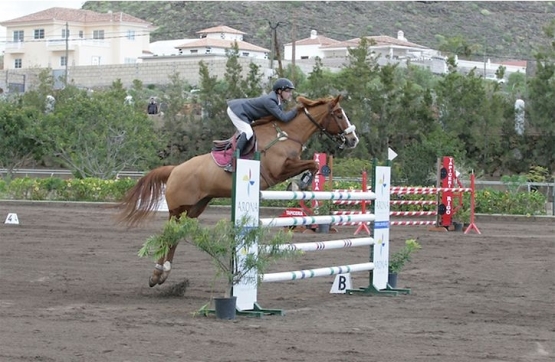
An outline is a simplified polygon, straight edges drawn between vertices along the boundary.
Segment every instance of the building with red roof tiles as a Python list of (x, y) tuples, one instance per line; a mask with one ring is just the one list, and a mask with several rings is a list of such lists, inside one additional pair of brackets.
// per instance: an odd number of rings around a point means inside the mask
[[(384, 35), (364, 37), (371, 42), (370, 49), (374, 54), (390, 59), (415, 59), (428, 58), (439, 55), (438, 51), (432, 49), (415, 43), (409, 42), (404, 36), (403, 31), (398, 31), (397, 38)], [(348, 55), (348, 48), (355, 48), (360, 44), (361, 38), (357, 38), (333, 44), (323, 46), (319, 49), (323, 55), (328, 58), (339, 57), (344, 57)]]
[(98, 13), (93, 11), (87, 10), (54, 7), (49, 9), (2, 22), (0, 24), (8, 29), (4, 55), (4, 69), (42, 68), (63, 69), (68, 66), (122, 64), (139, 62), (142, 55), (149, 52), (150, 34), (155, 28), (152, 23), (121, 12)]
[[(295, 41), (295, 59), (307, 59), (314, 58), (318, 55), (321, 59), (325, 56), (321, 50), (322, 47), (327, 46), (331, 46), (340, 43), (340, 41), (323, 36), (318, 34), (316, 30), (311, 30), (309, 38), (302, 39)], [(289, 60), (293, 60), (293, 42), (284, 44), (284, 59)]]
[(182, 42), (177, 42), (173, 45), (177, 52), (176, 54), (155, 54), (149, 57), (143, 57), (143, 61), (155, 61), (174, 60), (176, 56), (184, 57), (213, 56), (226, 56), (226, 51), (229, 50), (237, 43), (240, 57), (248, 57), (258, 59), (267, 59), (270, 50), (244, 41), (243, 37), (246, 33), (224, 25), (220, 25), (198, 31), (199, 39), (183, 39)]

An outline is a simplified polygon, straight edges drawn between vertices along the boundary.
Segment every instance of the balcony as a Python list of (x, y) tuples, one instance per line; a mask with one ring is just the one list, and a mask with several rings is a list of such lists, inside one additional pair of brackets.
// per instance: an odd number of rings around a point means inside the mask
[(25, 51), (25, 43), (21, 41), (15, 41), (17, 42), (11, 41), (9, 41), (5, 43), (5, 53), (15, 54), (20, 53), (24, 53)]
[[(70, 37), (67, 45), (69, 51), (73, 51), (81, 47), (97, 47), (106, 48), (110, 47), (110, 42), (103, 39), (94, 39), (72, 38)], [(55, 39), (47, 39), (46, 44), (47, 50), (54, 52), (59, 51), (65, 51), (66, 47), (66, 40), (62, 38)]]
[[(46, 42), (46, 46), (47, 50), (52, 51), (65, 51), (66, 49), (66, 39), (60, 38), (62, 39), (48, 39)], [(68, 39), (68, 50), (70, 51), (74, 51), (76, 46), (74, 41), (77, 39), (70, 39), (72, 38)]]

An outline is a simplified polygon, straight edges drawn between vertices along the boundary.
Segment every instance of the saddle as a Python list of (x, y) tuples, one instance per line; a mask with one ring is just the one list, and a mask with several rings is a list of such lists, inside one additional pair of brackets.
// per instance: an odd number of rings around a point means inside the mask
[[(236, 132), (234, 135), (227, 139), (223, 140), (214, 140), (211, 152), (212, 157), (214, 161), (218, 166), (223, 167), (230, 163), (233, 157), (236, 148), (236, 144), (239, 136), (240, 136), (240, 132)], [(256, 148), (256, 136), (255, 133), (247, 143), (244, 150), (241, 154), (241, 158), (253, 159)]]

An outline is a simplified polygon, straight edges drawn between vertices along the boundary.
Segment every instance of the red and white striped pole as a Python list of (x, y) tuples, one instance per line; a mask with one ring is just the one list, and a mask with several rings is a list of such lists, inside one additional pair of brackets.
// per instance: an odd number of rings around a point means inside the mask
[(480, 230), (478, 228), (475, 223), (475, 175), (473, 172), (470, 179), (471, 183), (471, 189), (470, 194), (471, 192), (470, 203), (471, 203), (470, 208), (470, 224), (464, 232), (464, 234), (470, 233), (468, 232), (473, 229), (479, 234), (481, 234)]
[[(355, 231), (353, 235), (357, 235), (360, 231), (365, 231), (369, 236), (371, 233), (366, 223), (361, 223)], [(367, 182), (367, 172), (363, 170), (362, 177), (362, 189), (363, 193), (368, 191)], [(361, 209), (363, 214), (367, 213), (366, 212), (366, 200), (362, 200), (361, 205)]]

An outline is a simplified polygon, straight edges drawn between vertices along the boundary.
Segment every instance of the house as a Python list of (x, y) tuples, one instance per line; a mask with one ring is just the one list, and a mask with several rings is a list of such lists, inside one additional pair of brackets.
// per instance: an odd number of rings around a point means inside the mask
[[(243, 37), (246, 33), (221, 24), (220, 26), (213, 27), (198, 31), (199, 38), (195, 39), (184, 39), (180, 42), (176, 42), (174, 46), (178, 54), (167, 54), (173, 58), (171, 60), (175, 59), (175, 55), (186, 57), (197, 57), (226, 56), (226, 51), (232, 48), (233, 44), (237, 43), (240, 57), (246, 57), (258, 59), (267, 59), (270, 50), (244, 41)], [(160, 54), (153, 51), (152, 56), (148, 56), (142, 57), (143, 61), (162, 61), (164, 57)], [(175, 41), (167, 41), (168, 43)], [(153, 48), (152, 43), (151, 51)]]
[[(302, 39), (295, 42), (295, 59), (307, 59), (314, 58), (317, 56), (321, 58), (325, 57), (324, 53), (321, 49), (323, 46), (332, 45), (340, 43), (340, 41), (333, 39), (320, 35), (318, 35), (316, 30), (311, 30), (309, 38)], [(284, 60), (293, 60), (293, 42), (284, 44)]]
[(179, 55), (179, 49), (175, 48), (179, 45), (185, 44), (191, 42), (198, 40), (196, 39), (185, 39), (167, 40), (163, 40), (150, 43), (149, 48), (150, 48), (150, 52), (152, 56), (175, 56)]
[[(295, 59), (312, 59), (317, 56), (322, 59), (327, 58), (343, 58), (348, 57), (348, 48), (355, 48), (359, 45), (361, 38), (356, 38), (344, 41), (340, 41), (318, 35), (316, 30), (312, 30), (309, 38), (303, 39), (295, 42)], [(435, 50), (408, 41), (405, 37), (403, 31), (399, 31), (396, 38), (382, 35), (378, 36), (367, 36), (366, 38), (374, 42), (370, 49), (374, 53), (390, 59), (414, 59), (433, 56), (439, 54)], [(284, 45), (284, 60), (292, 60), (292, 43), (288, 43)]]
[[(385, 35), (375, 36), (370, 36), (364, 37), (373, 43), (369, 48), (376, 56), (380, 55), (385, 58), (392, 59), (417, 59), (428, 58), (438, 54), (438, 51), (431, 49), (427, 47), (410, 42), (405, 37), (403, 31), (398, 31), (397, 38)], [(343, 57), (348, 56), (348, 48), (355, 48), (360, 44), (361, 38), (355, 38), (343, 42), (322, 46), (320, 49), (325, 57)]]
[(136, 63), (144, 53), (149, 51), (150, 33), (155, 29), (151, 23), (121, 12), (99, 13), (87, 10), (54, 7), (49, 9), (14, 19), (0, 22), (1, 25), (7, 28), (7, 37), (4, 56), (4, 69), (46, 68), (61, 69), (67, 66), (98, 65)]
[(487, 79), (496, 79), (496, 71), (501, 67), (505, 68), (504, 80), (508, 79), (509, 75), (513, 73), (519, 73), (526, 74), (527, 68), (527, 61), (517, 60), (506, 60), (498, 62), (492, 62), (489, 58), (484, 62), (479, 62), (459, 59), (455, 54), (454, 58), (459, 72), (466, 74), (473, 70), (478, 74)]

